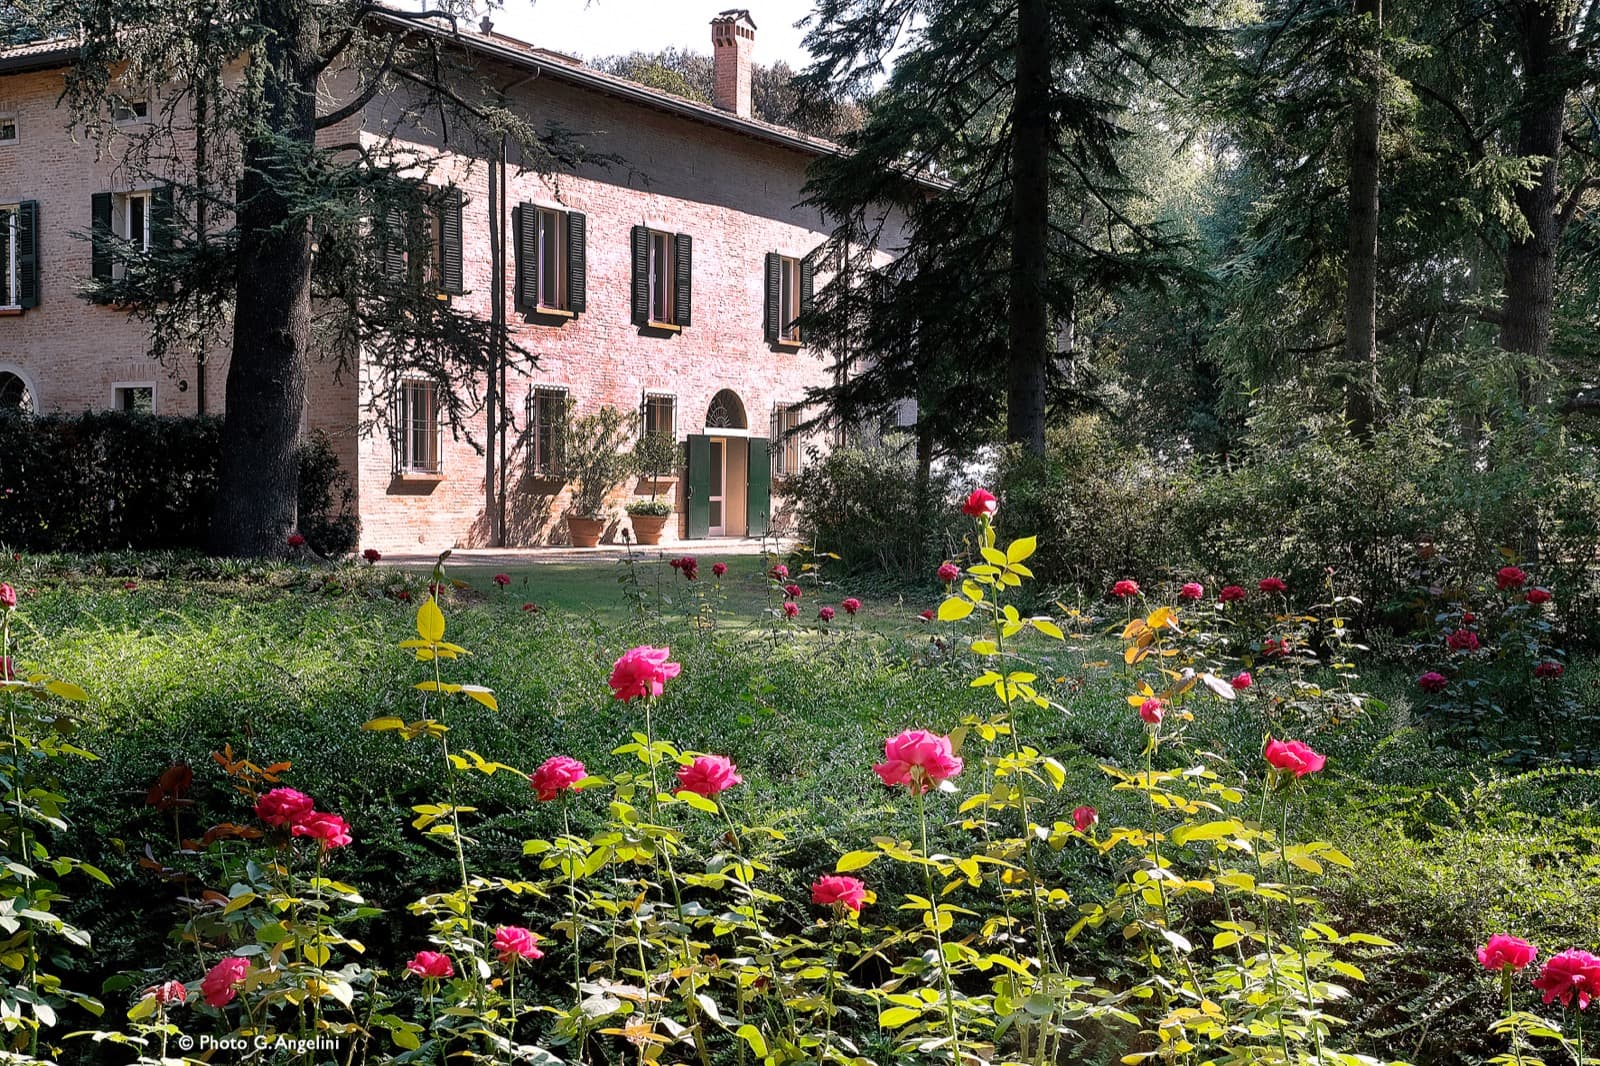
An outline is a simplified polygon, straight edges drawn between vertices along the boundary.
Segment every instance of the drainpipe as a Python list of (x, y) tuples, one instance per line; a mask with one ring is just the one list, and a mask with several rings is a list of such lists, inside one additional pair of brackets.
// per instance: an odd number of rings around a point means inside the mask
[[(485, 490), (486, 514), (489, 520), (491, 546), (502, 547), (506, 544), (507, 508), (506, 503), (507, 481), (506, 397), (507, 383), (508, 324), (505, 296), (507, 277), (506, 235), (509, 231), (508, 186), (508, 137), (502, 132), (499, 137), (498, 152), (491, 173), (489, 204), (492, 284), (491, 301), (491, 343), (486, 388), (487, 434)], [(515, 89), (537, 78), (537, 70), (508, 84), (499, 91), (503, 99)]]

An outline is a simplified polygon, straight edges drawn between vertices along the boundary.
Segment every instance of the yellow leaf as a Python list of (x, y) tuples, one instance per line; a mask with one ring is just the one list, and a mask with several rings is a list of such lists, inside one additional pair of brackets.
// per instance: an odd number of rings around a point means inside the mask
[(938, 612), (939, 621), (951, 622), (963, 619), (970, 615), (973, 610), (973, 604), (965, 598), (953, 596), (944, 601), (940, 606)]
[(1121, 634), (1123, 640), (1131, 639), (1144, 633), (1146, 629), (1146, 624), (1143, 619), (1135, 618), (1128, 622)]
[(1030, 620), (1032, 625), (1037, 631), (1057, 640), (1065, 640), (1064, 632), (1053, 622), (1047, 618), (1038, 617)]
[(844, 873), (864, 868), (879, 858), (882, 853), (874, 850), (855, 850), (847, 853), (841, 857), (836, 864), (836, 872)]
[(436, 643), (442, 640), (445, 632), (445, 620), (443, 614), (434, 599), (430, 598), (420, 606), (417, 615), (417, 632), (423, 640)]
[(881, 1028), (890, 1029), (902, 1026), (920, 1017), (921, 1012), (915, 1008), (896, 1006), (881, 1013), (878, 1020)]
[(1037, 548), (1037, 537), (1029, 536), (1013, 541), (1007, 548), (1006, 559), (1008, 563), (1020, 563), (1032, 556)]
[(1175, 618), (1175, 612), (1169, 607), (1162, 606), (1158, 608), (1150, 614), (1146, 620), (1146, 624), (1152, 629), (1159, 629), (1164, 627)]

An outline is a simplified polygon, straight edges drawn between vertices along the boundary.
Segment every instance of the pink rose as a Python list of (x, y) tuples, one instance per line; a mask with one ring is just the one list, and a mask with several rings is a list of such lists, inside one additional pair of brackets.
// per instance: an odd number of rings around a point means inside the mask
[(1541, 587), (1536, 587), (1529, 590), (1525, 595), (1526, 602), (1532, 605), (1541, 605), (1550, 602), (1553, 597), (1550, 591)]
[(305, 546), (306, 540), (304, 536), (298, 533), (293, 533), (287, 539), (288, 547), (297, 548)]
[(728, 569), (727, 564), (720, 562), (715, 562), (711, 567), (713, 575), (719, 578), (725, 575)]
[(588, 775), (583, 763), (569, 756), (559, 755), (550, 758), (540, 765), (530, 777), (530, 782), (540, 801), (553, 801), (563, 790), (576, 789), (576, 784)]
[(935, 612), (931, 609), (926, 609), (919, 613), (919, 618), (925, 622), (931, 622), (935, 616)]
[(1124, 579), (1116, 582), (1112, 588), (1112, 594), (1118, 597), (1126, 599), (1140, 594), (1140, 587), (1136, 581), (1129, 579)]
[(539, 937), (524, 927), (503, 926), (496, 929), (493, 942), (493, 949), (502, 964), (511, 963), (518, 959), (536, 960), (543, 957), (543, 953), (538, 947)]
[(1074, 827), (1078, 833), (1086, 833), (1099, 821), (1098, 812), (1093, 806), (1077, 806), (1072, 813), (1072, 819)]
[(1561, 677), (1564, 672), (1564, 667), (1561, 663), (1551, 660), (1546, 660), (1539, 663), (1534, 670), (1534, 677), (1543, 680), (1555, 679)]
[(0, 608), (8, 610), (14, 609), (18, 603), (18, 598), (15, 589), (7, 583), (0, 583)]
[(950, 562), (945, 562), (938, 569), (938, 577), (940, 581), (946, 584), (950, 584), (959, 578), (961, 572), (959, 567)]
[(862, 605), (860, 600), (853, 597), (842, 600), (841, 605), (848, 615), (854, 616), (860, 610)]
[(1230, 680), (1230, 684), (1233, 689), (1237, 691), (1242, 691), (1250, 688), (1253, 684), (1253, 676), (1247, 671), (1241, 671)]
[(824, 606), (819, 609), (818, 616), (821, 621), (825, 622), (831, 622), (834, 618), (836, 613), (834, 608), (830, 606)]
[(668, 661), (671, 649), (640, 646), (628, 651), (616, 661), (608, 683), (617, 699), (627, 703), (634, 699), (662, 695), (666, 682), (678, 676), (682, 665)]
[(454, 973), (452, 961), (447, 955), (429, 950), (424, 950), (416, 953), (406, 965), (407, 970), (419, 977), (433, 979), (444, 979), (452, 977)]
[(364, 559), (369, 563), (376, 563), (382, 560), (382, 555), (377, 549), (367, 548), (362, 554)]
[(349, 825), (342, 817), (336, 814), (312, 811), (293, 824), (292, 833), (295, 837), (306, 836), (320, 841), (324, 850), (347, 846), (351, 843), (352, 838)]
[(521, 605), (521, 610), (525, 613), (537, 613), (539, 610), (538, 606), (534, 603), (530, 602), (526, 602)]
[(930, 787), (961, 774), (964, 760), (954, 754), (950, 738), (922, 730), (908, 730), (885, 742), (885, 762), (872, 768), (886, 786), (905, 785), (915, 794), (927, 791)]
[(1197, 601), (1204, 597), (1204, 586), (1196, 581), (1183, 584), (1179, 591), (1179, 595), (1181, 599), (1192, 601)]
[(1227, 585), (1219, 592), (1219, 600), (1224, 603), (1228, 603), (1241, 601), (1245, 599), (1247, 595), (1246, 591), (1242, 586), (1236, 585)]
[(787, 566), (783, 564), (777, 564), (771, 569), (770, 574), (775, 580), (782, 581), (787, 579), (789, 575)]
[(249, 961), (245, 958), (236, 956), (223, 959), (210, 969), (201, 982), (202, 999), (210, 1006), (220, 1008), (225, 1006), (236, 998), (239, 986), (243, 983), (249, 968)]
[(1448, 687), (1448, 677), (1438, 672), (1430, 671), (1418, 676), (1417, 685), (1426, 692), (1435, 693), (1443, 692)]
[(315, 802), (307, 795), (293, 788), (282, 787), (273, 789), (259, 797), (255, 806), (256, 815), (268, 825), (281, 828), (295, 823), (313, 812)]
[(16, 680), (17, 676), (15, 672), (12, 659), (9, 657), (0, 657), (0, 681), (11, 681)]
[(969, 517), (977, 518), (988, 517), (992, 518), (996, 514), (998, 503), (997, 498), (987, 490), (980, 488), (972, 492), (963, 505), (962, 512)]
[(179, 1005), (186, 1003), (188, 991), (186, 986), (182, 981), (172, 980), (164, 983), (150, 986), (143, 990), (141, 998), (152, 999), (162, 1006)]
[(726, 756), (699, 756), (689, 765), (678, 768), (679, 792), (691, 792), (706, 798), (712, 798), (733, 787), (744, 783), (734, 763)]
[(854, 913), (859, 914), (865, 902), (866, 890), (864, 883), (854, 877), (835, 875), (823, 875), (812, 885), (812, 901), (815, 905), (847, 909)]
[(679, 558), (670, 560), (669, 564), (673, 569), (678, 570), (685, 579), (693, 581), (698, 578), (698, 559), (693, 556), (686, 555)]
[(1600, 995), (1600, 958), (1584, 950), (1569, 949), (1551, 957), (1546, 961), (1538, 977), (1534, 979), (1533, 986), (1543, 994), (1543, 1001), (1546, 1005), (1558, 999), (1564, 1007), (1571, 1007), (1575, 997), (1579, 1010), (1586, 1010), (1592, 999)]
[(511, 579), (509, 575), (504, 573), (498, 573), (493, 576), (492, 580), (494, 584), (502, 588), (506, 587), (511, 583)]
[(1139, 707), (1139, 714), (1142, 720), (1151, 725), (1159, 724), (1163, 719), (1166, 712), (1166, 705), (1164, 701), (1158, 698), (1152, 697), (1144, 700)]
[(1269, 737), (1264, 750), (1264, 757), (1275, 769), (1293, 774), (1297, 779), (1322, 770), (1326, 763), (1326, 757), (1316, 752), (1301, 741), (1281, 741)]
[(1290, 643), (1287, 638), (1282, 640), (1269, 639), (1264, 642), (1263, 649), (1263, 655), (1267, 657), (1282, 657), (1288, 655), (1290, 650)]
[(1479, 638), (1475, 632), (1465, 629), (1457, 629), (1448, 635), (1446, 639), (1447, 648), (1458, 651), (1477, 651), (1480, 646)]
[(1514, 566), (1507, 566), (1500, 569), (1496, 575), (1497, 588), (1502, 591), (1521, 588), (1527, 579), (1527, 574), (1522, 570)]
[(802, 588), (796, 584), (791, 583), (786, 585), (783, 590), (790, 600), (798, 600), (802, 598), (803, 594)]
[(1287, 588), (1286, 583), (1278, 577), (1270, 577), (1259, 581), (1258, 586), (1259, 590), (1269, 594), (1286, 592)]
[(1490, 970), (1505, 970), (1520, 971), (1532, 963), (1537, 955), (1537, 948), (1526, 940), (1504, 934), (1494, 934), (1485, 945), (1477, 949), (1476, 956), (1481, 965)]
[(798, 616), (799, 610), (798, 604), (792, 601), (787, 601), (782, 604), (782, 611), (786, 618), (792, 619)]

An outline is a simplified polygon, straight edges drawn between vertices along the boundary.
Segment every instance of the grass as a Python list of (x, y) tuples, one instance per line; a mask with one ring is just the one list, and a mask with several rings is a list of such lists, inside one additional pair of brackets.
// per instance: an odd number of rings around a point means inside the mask
[[(248, 809), (209, 757), (226, 745), (259, 761), (290, 761), (285, 780), (349, 817), (358, 845), (337, 854), (336, 869), (394, 917), (368, 940), (376, 960), (413, 935), (402, 910), (420, 891), (450, 882), (449, 856), (410, 827), (410, 806), (440, 799), (444, 785), (433, 748), (361, 728), (377, 716), (420, 717), (420, 666), (401, 650), (428, 576), (365, 568), (218, 567), (172, 556), (32, 561), (11, 580), (25, 591), (15, 630), (20, 662), (42, 664), (90, 691), (76, 741), (102, 758), (72, 768), (63, 782), (74, 823), (56, 850), (97, 861), (119, 887), (87, 894), (76, 903), (97, 935), (97, 979), (116, 969), (166, 965), (178, 904), (139, 862), (145, 852), (174, 863), (174, 835), (191, 836), (220, 820), (248, 820)], [(499, 591), (487, 570), (458, 570), (444, 598), (450, 637), (474, 654), (447, 667), (446, 679), (490, 685), (500, 702), (495, 712), (466, 701), (446, 706), (453, 747), (528, 770), (552, 753), (574, 754), (602, 774), (629, 767), (611, 751), (642, 727), (639, 710), (610, 700), (604, 678), (618, 653), (636, 643), (670, 644), (685, 670), (657, 709), (658, 734), (688, 749), (732, 754), (748, 782), (736, 801), (790, 835), (777, 877), (795, 891), (842, 852), (879, 833), (909, 834), (908, 817), (869, 773), (887, 735), (917, 725), (944, 731), (992, 710), (991, 696), (968, 685), (975, 666), (914, 615), (920, 602), (869, 596), (858, 626), (772, 637), (760, 560), (731, 558), (713, 634), (691, 629), (684, 581), (655, 563), (641, 580), (661, 609), (642, 617), (627, 604), (612, 564), (530, 566)], [(1181, 757), (1243, 766), (1257, 757), (1263, 731), (1293, 731), (1329, 754), (1334, 771), (1310, 794), (1303, 830), (1328, 837), (1358, 859), (1355, 873), (1331, 881), (1337, 923), (1400, 940), (1410, 966), (1384, 969), (1352, 1010), (1370, 1010), (1376, 1032), (1434, 1013), (1435, 1021), (1403, 1031), (1416, 1061), (1447, 1061), (1462, 1054), (1459, 1033), (1483, 1020), (1432, 992), (1430, 973), (1471, 974), (1460, 945), (1494, 930), (1521, 928), (1563, 943), (1600, 943), (1591, 882), (1600, 859), (1600, 781), (1582, 775), (1481, 787), (1511, 774), (1484, 756), (1435, 745), (1412, 718), (1410, 672), (1375, 665), (1357, 684), (1376, 696), (1365, 713), (1330, 719), (1261, 698), (1203, 706)], [(1064, 762), (1069, 781), (1037, 817), (1048, 823), (1082, 802), (1098, 806), (1107, 825), (1135, 818), (1098, 766), (1137, 762), (1143, 738), (1109, 640), (1096, 637), (1030, 646), (1052, 708), (1025, 715), (1023, 735)], [(552, 809), (536, 804), (521, 776), (474, 778), (473, 861), (491, 870), (524, 869), (519, 842), (554, 829)], [(175, 761), (193, 766), (196, 784), (177, 822), (145, 804), (146, 790)], [(850, 590), (806, 579), (805, 620)], [(1087, 894), (1107, 875), (1071, 848), (1058, 861), (1078, 871)], [(1566, 683), (1591, 692), (1600, 673), (1592, 659), (1573, 662)], [(1306, 676), (1304, 685), (1342, 685), (1340, 678)], [(958, 843), (964, 832), (951, 817), (943, 836)], [(707, 557), (698, 589), (712, 593)]]

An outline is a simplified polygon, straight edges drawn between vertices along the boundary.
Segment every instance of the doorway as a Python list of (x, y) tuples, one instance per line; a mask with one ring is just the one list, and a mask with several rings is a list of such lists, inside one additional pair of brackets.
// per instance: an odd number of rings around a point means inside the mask
[(726, 536), (728, 524), (727, 505), (727, 440), (722, 438), (711, 438), (709, 442), (710, 458), (708, 497), (708, 536), (717, 537)]

